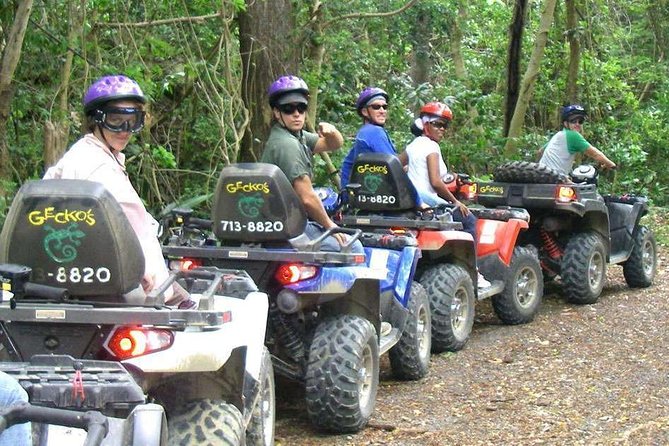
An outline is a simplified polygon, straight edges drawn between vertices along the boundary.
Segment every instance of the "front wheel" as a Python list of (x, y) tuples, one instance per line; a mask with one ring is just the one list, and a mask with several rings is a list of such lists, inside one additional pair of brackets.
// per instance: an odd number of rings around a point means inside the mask
[(242, 416), (240, 412), (235, 406), (220, 400), (202, 399), (187, 404), (176, 412), (168, 421), (168, 429), (169, 435), (168, 446), (187, 446), (197, 444), (214, 444), (224, 446), (239, 446), (242, 442), (244, 429)]
[(657, 266), (657, 247), (655, 238), (653, 232), (645, 226), (639, 226), (634, 234), (633, 243), (633, 248), (630, 256), (627, 261), (623, 264), (623, 272), (627, 285), (633, 288), (642, 288), (651, 286), (655, 277)]
[(258, 399), (254, 407), (249, 425), (246, 431), (246, 446), (274, 446), (275, 399), (275, 386), (273, 369), (270, 354), (266, 347), (263, 348), (259, 378), (260, 385)]
[(534, 250), (524, 247), (516, 247), (508, 270), (505, 274), (505, 285), (502, 293), (492, 298), (492, 305), (498, 317), (506, 324), (523, 324), (532, 321), (539, 309), (543, 294), (544, 283), (541, 266)]
[(561, 267), (561, 275), (566, 299), (570, 302), (578, 304), (591, 304), (597, 301), (603, 289), (606, 277), (606, 250), (600, 235), (594, 232), (585, 232), (573, 235), (569, 240), (565, 249)]
[(342, 433), (359, 431), (367, 424), (374, 410), (379, 381), (379, 351), (378, 338), (374, 326), (366, 319), (351, 315), (345, 315), (323, 320), (316, 328), (310, 349), (306, 375), (306, 399), (309, 418), (316, 427), (323, 430)]
[(426, 376), (429, 368), (431, 345), (431, 322), (429, 302), (426, 291), (420, 283), (412, 282), (409, 304), (409, 316), (400, 339), (396, 345), (389, 352), (389, 357), (392, 370), (396, 378), (406, 380), (417, 380)]
[(462, 349), (466, 343), (472, 330), (474, 321), (475, 299), (472, 279), (465, 269), (460, 266), (452, 264), (438, 264), (427, 269), (420, 279), (421, 284), (425, 287), (430, 303), (432, 322), (432, 352), (439, 353), (445, 351), (457, 351)]

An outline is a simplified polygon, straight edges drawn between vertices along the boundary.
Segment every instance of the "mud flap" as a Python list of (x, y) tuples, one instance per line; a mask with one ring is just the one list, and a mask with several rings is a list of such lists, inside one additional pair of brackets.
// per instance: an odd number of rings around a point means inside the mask
[(376, 279), (359, 279), (355, 280), (354, 284), (345, 295), (340, 298), (326, 304), (324, 309), (331, 314), (347, 314), (359, 316), (371, 322), (375, 328), (380, 338), (380, 292), (379, 281)]

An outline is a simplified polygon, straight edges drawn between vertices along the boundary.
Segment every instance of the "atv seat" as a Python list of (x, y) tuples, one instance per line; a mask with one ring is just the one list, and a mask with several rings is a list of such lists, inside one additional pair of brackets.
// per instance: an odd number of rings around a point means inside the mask
[(139, 242), (123, 211), (112, 195), (99, 183), (82, 180), (58, 180), (27, 181), (21, 188), (13, 201), (0, 236), (0, 263), (9, 263), (27, 266), (32, 269), (32, 283), (68, 289), (70, 297), (78, 299), (119, 302), (125, 301), (123, 295), (138, 287), (144, 272), (144, 256)]
[(264, 163), (240, 163), (226, 167), (221, 171), (215, 192), (212, 212), (213, 232), (219, 240), (249, 243), (270, 243), (286, 242), (303, 234), (307, 223), (307, 215), (299, 199), (292, 186), (282, 171), (276, 165)]
[(530, 215), (527, 210), (520, 208), (504, 207), (490, 208), (469, 208), (472, 213), (479, 219), (504, 221), (508, 221), (511, 219), (519, 219), (528, 222), (530, 221)]
[(360, 186), (351, 201), (351, 205), (360, 210), (381, 212), (393, 211), (397, 212), (415, 210), (417, 194), (398, 158), (389, 154), (371, 153), (363, 153), (356, 158), (352, 167), (349, 185), (359, 184)]

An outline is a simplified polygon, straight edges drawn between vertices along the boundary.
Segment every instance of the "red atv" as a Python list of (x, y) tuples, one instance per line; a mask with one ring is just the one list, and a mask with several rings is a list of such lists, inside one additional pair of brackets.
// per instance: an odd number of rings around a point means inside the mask
[[(336, 214), (336, 220), (342, 225), (368, 229), (372, 227), (379, 231), (410, 232), (416, 235), (423, 255), (419, 261), (417, 276), (428, 292), (432, 313), (433, 351), (458, 350), (464, 346), (473, 326), (475, 299), (492, 297), (494, 309), (501, 320), (510, 325), (530, 322), (538, 310), (543, 293), (543, 280), (536, 250), (515, 246), (519, 232), (528, 227), (529, 215), (522, 209), (471, 210), (479, 216), (477, 254), (470, 234), (461, 231), (462, 225), (453, 221), (449, 210), (416, 211), (414, 190), (398, 159), (386, 154), (369, 153), (360, 155), (353, 165), (347, 200)], [(484, 289), (475, 288), (477, 278), (476, 263), (483, 274), (492, 279), (492, 285)]]

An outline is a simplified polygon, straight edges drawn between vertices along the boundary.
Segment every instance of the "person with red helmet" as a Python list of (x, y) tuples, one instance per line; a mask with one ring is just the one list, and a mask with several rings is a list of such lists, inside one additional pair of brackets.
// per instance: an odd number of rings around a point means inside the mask
[[(439, 142), (443, 139), (445, 132), (452, 120), (453, 115), (448, 105), (440, 102), (429, 102), (420, 109), (420, 118), (415, 122), (416, 127), (422, 131), (407, 147), (405, 152), (408, 157), (408, 175), (423, 203), (431, 207), (442, 205), (453, 205), (452, 219), (463, 224), (463, 230), (471, 234), (476, 244), (476, 227), (477, 219), (469, 210), (465, 204), (456, 199), (442, 179), (448, 172), (447, 168), (442, 156)], [(478, 283), (479, 288), (487, 288), (490, 284), (479, 272)]]
[[(167, 279), (169, 274), (157, 236), (158, 223), (147, 211), (140, 197), (128, 178), (125, 166), (125, 156), (123, 152), (133, 135), (139, 132), (144, 126), (146, 97), (137, 82), (125, 75), (108, 75), (100, 78), (91, 84), (83, 98), (83, 107), (85, 115), (87, 133), (73, 145), (54, 166), (49, 168), (42, 179), (77, 179), (94, 181), (103, 184), (119, 203), (136, 234), (142, 247), (145, 259), (145, 273), (143, 277), (141, 287), (147, 293), (158, 287)], [(196, 304), (188, 298), (186, 292), (176, 284), (175, 288), (170, 288), (164, 293), (168, 303), (174, 305), (178, 304), (181, 308), (191, 308)]]
[(584, 107), (578, 104), (573, 104), (563, 107), (561, 114), (563, 129), (555, 134), (542, 149), (539, 164), (552, 168), (565, 175), (569, 175), (573, 167), (576, 155), (580, 153), (593, 159), (598, 162), (606, 168), (616, 169), (616, 164), (607, 157), (598, 149), (590, 144), (581, 134), (587, 115)]
[[(313, 172), (313, 156), (317, 153), (339, 149), (343, 143), (343, 138), (340, 132), (331, 124), (324, 122), (319, 123), (317, 134), (304, 130), (306, 112), (308, 108), (309, 90), (304, 80), (296, 76), (286, 75), (278, 78), (269, 87), (268, 96), (274, 122), (264, 148), (260, 161), (278, 166), (284, 173), (302, 202), (310, 220), (305, 231), (306, 235), (313, 239), (317, 238), (326, 230), (337, 226), (328, 215), (312, 184)], [(339, 251), (342, 245), (346, 243), (347, 235), (337, 232), (333, 237), (326, 238), (322, 246), (324, 250)], [(354, 252), (364, 252), (361, 244), (357, 241), (353, 246)]]

